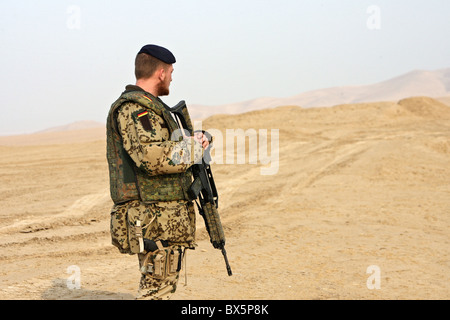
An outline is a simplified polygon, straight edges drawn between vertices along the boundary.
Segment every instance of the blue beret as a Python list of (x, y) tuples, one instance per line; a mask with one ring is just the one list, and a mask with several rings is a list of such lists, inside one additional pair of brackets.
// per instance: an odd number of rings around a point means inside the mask
[(142, 47), (138, 54), (143, 53), (149, 54), (150, 55), (168, 64), (172, 64), (176, 62), (176, 60), (173, 54), (167, 49), (163, 47), (155, 45), (149, 44), (151, 45), (146, 45)]

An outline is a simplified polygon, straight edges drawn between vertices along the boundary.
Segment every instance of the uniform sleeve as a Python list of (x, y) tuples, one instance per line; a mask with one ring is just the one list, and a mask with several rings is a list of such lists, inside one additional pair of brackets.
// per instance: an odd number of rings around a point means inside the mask
[(170, 174), (184, 172), (195, 163), (199, 163), (203, 155), (203, 149), (200, 143), (189, 137), (180, 141), (172, 141), (169, 135), (169, 131), (163, 119), (152, 111), (143, 108), (139, 105), (134, 103), (126, 103), (118, 110), (118, 126), (123, 142), (124, 148), (138, 167), (144, 170), (151, 175)]

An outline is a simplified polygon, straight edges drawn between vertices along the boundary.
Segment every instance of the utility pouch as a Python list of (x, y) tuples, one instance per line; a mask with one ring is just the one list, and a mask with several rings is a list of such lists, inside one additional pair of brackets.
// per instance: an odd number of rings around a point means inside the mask
[(179, 250), (172, 250), (169, 256), (169, 260), (168, 273), (171, 274), (175, 273), (179, 271), (180, 271), (181, 267), (182, 253), (181, 249), (177, 249)]
[(153, 276), (156, 278), (161, 279), (166, 277), (167, 273), (167, 250), (161, 250), (154, 256), (153, 261)]
[(116, 205), (111, 210), (110, 230), (111, 236), (112, 244), (118, 248), (121, 253), (126, 253), (131, 255), (145, 252), (144, 243), (144, 235), (146, 232), (148, 227), (152, 224), (156, 217), (150, 210), (142, 206), (136, 207), (135, 205), (127, 203), (129, 204)]
[(145, 275), (149, 274), (150, 275), (157, 279), (162, 279), (166, 277), (167, 273), (167, 262), (170, 251), (168, 247), (164, 247), (161, 241), (156, 241), (157, 249), (153, 251), (148, 252), (145, 256), (140, 269), (141, 273)]
[(111, 241), (114, 246), (118, 248), (121, 253), (126, 253), (131, 254), (129, 242), (129, 237), (127, 229), (126, 220), (127, 222), (126, 213), (126, 209), (121, 208), (117, 208), (113, 207), (111, 211), (110, 228), (111, 237)]
[(157, 279), (163, 279), (170, 275), (174, 274), (181, 270), (181, 263), (183, 254), (181, 249), (173, 249), (170, 247), (164, 247), (160, 240), (156, 242), (158, 249), (154, 251), (148, 252), (145, 256), (141, 265), (141, 273), (145, 275), (150, 275)]
[(131, 254), (144, 253), (144, 235), (148, 227), (149, 227), (156, 217), (156, 215), (154, 215), (145, 208), (141, 207), (136, 208), (134, 207), (129, 207), (127, 215), (127, 224), (129, 243), (129, 249)]

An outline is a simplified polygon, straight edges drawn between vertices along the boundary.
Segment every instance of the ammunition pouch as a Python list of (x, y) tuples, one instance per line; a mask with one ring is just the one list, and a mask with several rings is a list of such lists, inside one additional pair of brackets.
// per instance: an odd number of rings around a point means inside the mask
[[(184, 252), (182, 248), (178, 247), (172, 247), (167, 245), (167, 243), (163, 243), (163, 241), (157, 241), (155, 242), (145, 239), (146, 245), (145, 247), (147, 248), (156, 246), (156, 250), (147, 252), (144, 257), (141, 263), (140, 270), (143, 275), (150, 275), (156, 279), (163, 279), (180, 271), (181, 269), (181, 263), (183, 256)], [(149, 246), (146, 244), (150, 244)]]

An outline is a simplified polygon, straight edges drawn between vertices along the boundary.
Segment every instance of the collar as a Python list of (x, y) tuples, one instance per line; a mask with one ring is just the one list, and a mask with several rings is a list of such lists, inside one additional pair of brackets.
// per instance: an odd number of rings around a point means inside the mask
[(125, 89), (125, 93), (126, 92), (138, 91), (143, 93), (150, 98), (152, 98), (159, 102), (163, 105), (166, 110), (170, 111), (170, 107), (169, 107), (158, 97), (153, 96), (152, 94), (146, 91), (140, 87), (135, 85), (127, 85)]
[(145, 90), (138, 86), (134, 85), (127, 85), (125, 89), (125, 92), (134, 91), (141, 91), (147, 94), (149, 94), (149, 93), (145, 91)]

